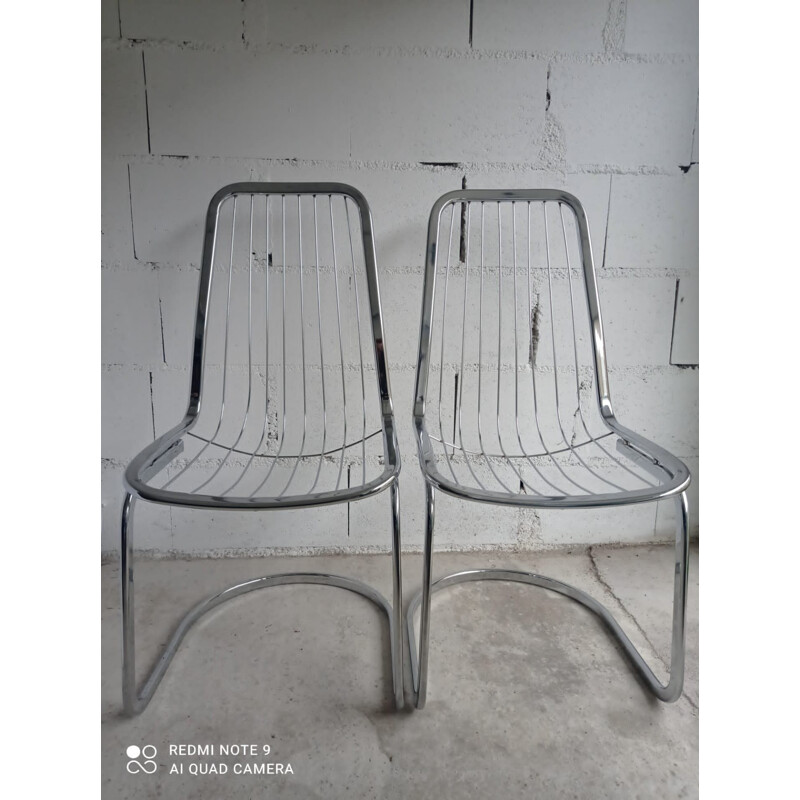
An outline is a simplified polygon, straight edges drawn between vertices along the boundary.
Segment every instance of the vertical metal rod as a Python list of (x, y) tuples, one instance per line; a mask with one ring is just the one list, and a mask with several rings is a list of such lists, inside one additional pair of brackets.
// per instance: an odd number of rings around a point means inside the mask
[(677, 509), (677, 528), (676, 537), (673, 612), (673, 620), (670, 675), (668, 687), (671, 691), (669, 699), (678, 699), (682, 690), (685, 665), (685, 637), (686, 603), (688, 586), (689, 542), (688, 530), (689, 514), (687, 493), (683, 491), (676, 499)]
[(345, 209), (353, 277), (353, 283), (355, 291), (356, 309), (357, 331), (359, 347), (360, 369), (362, 392), (362, 484), (366, 484), (366, 456), (365, 452), (366, 430), (366, 393), (364, 371), (364, 359), (360, 320), (360, 308), (358, 286), (358, 280), (356, 269), (349, 209), (347, 198), (343, 198)]
[[(499, 201), (497, 205), (498, 221), (498, 333), (497, 356), (497, 386), (496, 409), (496, 428), (500, 450), (507, 462), (522, 484), (530, 487), (524, 479), (521, 473), (507, 453), (504, 447), (500, 426), (501, 406), (501, 380), (502, 374), (501, 370), (502, 356), (502, 271), (503, 267), (502, 250), (502, 205)], [(518, 375), (516, 365), (516, 343), (515, 345), (515, 370), (514, 374), (515, 386), (518, 386)], [(515, 266), (516, 253), (515, 244), (511, 246), (514, 251), (513, 262)], [(514, 328), (516, 337), (516, 297), (514, 308), (515, 318), (515, 324)], [(512, 219), (514, 215), (514, 206), (512, 202)], [(516, 270), (514, 276), (514, 285), (516, 285)]]
[(483, 445), (481, 425), (482, 372), (482, 345), (484, 278), (484, 223), (485, 215), (483, 202), (481, 202), (480, 243), (480, 268), (479, 301), (478, 342), (478, 383), (477, 406), (477, 422), (479, 442), (479, 448), (482, 454), (485, 454), (485, 449)]
[(270, 257), (269, 244), (269, 195), (266, 195), (266, 240), (265, 263), (265, 386), (264, 417), (262, 429), (258, 444), (254, 448), (243, 470), (237, 479), (225, 493), (229, 493), (238, 485), (248, 472), (254, 460), (256, 454), (262, 447), (267, 439), (268, 431), (269, 405), (269, 261)]
[(234, 194), (233, 201), (230, 250), (226, 310), (224, 342), (224, 359), (222, 373), (222, 392), (220, 413), (214, 433), (193, 458), (161, 487), (165, 489), (190, 468), (202, 455), (209, 446), (214, 443), (220, 431), (224, 416), (225, 407), (229, 330), (231, 289), (233, 269), (234, 245), (237, 198)]
[(565, 433), (562, 423), (558, 383), (558, 361), (556, 348), (555, 329), (556, 319), (554, 311), (549, 234), (546, 203), (542, 203), (543, 221), (544, 225), (549, 306), (550, 312), (550, 335), (553, 357), (554, 389), (556, 412), (556, 419), (563, 443), (569, 448), (569, 440)]
[(497, 211), (498, 255), (498, 318), (497, 329), (498, 333), (497, 350), (497, 381), (496, 404), (496, 428), (500, 449), (506, 459), (508, 459), (503, 447), (500, 429), (501, 399), (501, 392), (502, 336), (502, 301), (503, 297), (502, 288), (502, 270), (503, 266), (502, 247), (502, 205), (499, 201), (496, 205)]
[(282, 413), (281, 436), (278, 451), (272, 465), (273, 468), (282, 452), (287, 433), (286, 424), (287, 394), (287, 339), (286, 290), (287, 255), (286, 234), (286, 218), (285, 195), (282, 195), (282, 308), (281, 316), (282, 324)]
[[(228, 458), (238, 445), (242, 438), (246, 427), (251, 408), (252, 396), (252, 282), (253, 250), (252, 246), (253, 238), (253, 224), (254, 198), (251, 194), (250, 201), (248, 263), (248, 305), (247, 309), (248, 331), (248, 389), (245, 414), (238, 435), (226, 452), (220, 463), (209, 478), (193, 490), (197, 492), (211, 482), (222, 469)], [(238, 479), (230, 486), (218, 494), (225, 495), (240, 481), (244, 473), (241, 473)]]
[(483, 309), (485, 258), (485, 204), (481, 201), (480, 255), (480, 279), (478, 357), (478, 387), (477, 410), (479, 448), (484, 459), (495, 478), (506, 491), (513, 493), (511, 489), (500, 479), (493, 466), (483, 443), (481, 411), (482, 381), (482, 349)]
[[(539, 414), (536, 387), (535, 366), (532, 370), (532, 379), (534, 403), (534, 413), (537, 431), (542, 446), (552, 462), (565, 479), (586, 493), (588, 490), (566, 474), (564, 470), (553, 455), (545, 442), (544, 438), (539, 422)], [(528, 213), (528, 226), (530, 232), (530, 204), (529, 202)], [(548, 268), (549, 271), (549, 246), (547, 250)], [(551, 329), (554, 322), (551, 309)], [(554, 360), (554, 379), (555, 381), (556, 368)], [(543, 214), (546, 204), (542, 203)], [(530, 285), (530, 267), (529, 269), (529, 287)], [(531, 339), (531, 348), (533, 348), (532, 337)], [(546, 229), (545, 227), (545, 238), (547, 238)], [(552, 296), (551, 299), (551, 308), (552, 306)]]
[[(424, 708), (426, 701), (429, 652), (430, 617), (430, 605), (432, 574), (433, 535), (435, 516), (435, 491), (433, 486), (426, 481), (426, 522), (424, 552), (422, 586), (422, 599), (420, 629), (418, 667), (412, 657), (412, 679), (416, 695), (416, 707), (420, 709)], [(413, 675), (414, 666), (417, 666), (417, 674)]]
[(304, 453), (307, 429), (307, 400), (305, 342), (303, 268), (302, 230), (302, 219), (301, 198), (298, 194), (297, 199), (298, 229), (299, 279), (299, 289), (300, 313), (299, 317), (301, 346), (302, 376), (302, 389), (303, 427), (300, 448), (293, 469), (285, 486), (277, 496), (282, 497), (288, 489), (296, 473)]
[(401, 561), (401, 529), (399, 480), (395, 480), (391, 486), (392, 548), (392, 562), (393, 596), (391, 625), (392, 647), (392, 675), (396, 709), (404, 707), (404, 682), (403, 678), (404, 640), (402, 580)]
[[(515, 428), (520, 451), (539, 476), (551, 487), (559, 491), (554, 485), (547, 480), (527, 453), (523, 444), (520, 430), (519, 401), (519, 391), (520, 387), (519, 374), (518, 300), (517, 273), (518, 266), (517, 255), (517, 232), (516, 201), (512, 201), (513, 275), (514, 311), (514, 360), (515, 382)], [(535, 494), (542, 494), (526, 480), (522, 483)], [(530, 243), (528, 238), (528, 274), (530, 277)], [(530, 301), (530, 287), (527, 297)]]
[(319, 264), (318, 230), (317, 215), (317, 195), (313, 194), (313, 203), (314, 243), (314, 252), (316, 275), (317, 307), (317, 316), (319, 340), (319, 347), (323, 426), (323, 438), (317, 470), (314, 480), (309, 492), (313, 492), (318, 482), (325, 456), (327, 437), (327, 412), (325, 386), (325, 374), (323, 352), (323, 342)]
[(137, 692), (135, 670), (135, 628), (134, 605), (134, 562), (133, 539), (133, 513), (136, 499), (130, 493), (126, 493), (123, 504), (121, 519), (121, 560), (120, 567), (121, 589), (121, 604), (123, 631), (123, 651), (122, 690), (124, 711), (128, 716), (137, 712)]
[(281, 314), (282, 336), (282, 405), (281, 414), (282, 422), (277, 452), (265, 476), (257, 487), (253, 489), (249, 496), (253, 497), (268, 481), (282, 453), (286, 436), (286, 338), (286, 264), (287, 260), (286, 251), (286, 218), (285, 195), (281, 194), (281, 220), (282, 274), (282, 307)]
[(579, 372), (579, 362), (577, 348), (577, 334), (575, 322), (574, 296), (572, 284), (571, 263), (567, 236), (563, 213), (563, 206), (559, 201), (558, 205), (566, 259), (567, 265), (567, 271), (570, 301), (570, 315), (572, 331), (573, 347), (573, 355), (575, 370), (575, 386), (577, 411), (580, 418), (585, 432), (592, 440), (593, 438), (589, 433), (584, 422), (581, 407)]
[(577, 347), (577, 340), (575, 302), (572, 279), (570, 254), (563, 211), (563, 205), (560, 201), (558, 205), (567, 263), (567, 270), (570, 300), (570, 311), (573, 345), (573, 354), (575, 366), (575, 384), (577, 408), (577, 415), (584, 432), (589, 439), (605, 457), (609, 458), (621, 468), (638, 480), (646, 485), (655, 487), (656, 483), (635, 472), (618, 458), (600, 441), (589, 432), (583, 413), (580, 393), (579, 366)]
[[(455, 217), (455, 205), (451, 203), (451, 217), (446, 265), (446, 271), (443, 296), (440, 357), (438, 405), (438, 420), (440, 437), (443, 443), (445, 458), (453, 478), (457, 482), (456, 476), (448, 452), (443, 431), (442, 416), (442, 407), (444, 376), (444, 346), (446, 326), (447, 299), (454, 225)], [(437, 259), (441, 258), (437, 252)]]
[(342, 390), (343, 412), (343, 436), (339, 467), (335, 489), (339, 490), (342, 474), (347, 442), (347, 425), (348, 419), (346, 393), (345, 371), (341, 325), (340, 298), (338, 278), (338, 272), (332, 203), (332, 197), (329, 193), (329, 214), (331, 230), (331, 241), (335, 288), (337, 317), (337, 329), (339, 344)]
[[(554, 378), (554, 386), (557, 423), (564, 443), (575, 457), (588, 472), (602, 482), (624, 492), (624, 488), (605, 478), (587, 464), (576, 449), (572, 449), (564, 429), (561, 417), (561, 404), (559, 396), (558, 375), (558, 362), (556, 350), (555, 327), (555, 318), (553, 300), (552, 274), (550, 253), (549, 232), (546, 208), (546, 203), (542, 203), (545, 233), (546, 256), (551, 323), (550, 327), (553, 356)], [(594, 491), (581, 487), (590, 494), (597, 494)]]
[(230, 309), (232, 282), (232, 276), (234, 268), (234, 248), (236, 217), (236, 210), (237, 198), (234, 196), (232, 215), (231, 240), (230, 250), (228, 282), (226, 304), (226, 311), (223, 364), (222, 379), (222, 397), (220, 415), (220, 426), (224, 416), (227, 385), (227, 375), (229, 344), (230, 318)]
[(269, 396), (270, 392), (269, 381), (269, 323), (270, 319), (269, 286), (271, 260), (270, 243), (270, 215), (269, 206), (270, 196), (266, 194), (265, 211), (265, 332), (265, 417), (261, 442), (259, 447), (268, 440), (269, 416)]
[[(531, 363), (531, 379), (534, 415), (534, 425), (540, 445), (556, 468), (566, 479), (570, 481), (545, 443), (540, 426), (536, 382), (536, 366), (532, 358)], [(532, 299), (531, 272), (531, 253), (532, 247), (531, 224), (531, 202), (527, 201), (527, 288), (529, 303)], [(533, 327), (532, 323), (529, 327), (529, 353), (534, 354)], [(569, 494), (547, 479), (539, 472), (544, 480), (561, 495)]]
[(462, 427), (462, 410), (463, 388), (465, 381), (464, 360), (469, 280), (470, 233), (472, 204), (467, 202), (466, 227), (465, 235), (466, 239), (464, 269), (465, 273), (464, 282), (464, 299), (462, 317), (462, 328), (460, 362), (460, 371), (461, 379), (459, 383), (458, 392), (457, 419), (459, 443), (464, 456), (465, 462), (470, 472), (480, 488), (486, 488), (480, 480), (472, 467), (466, 448), (464, 447)]

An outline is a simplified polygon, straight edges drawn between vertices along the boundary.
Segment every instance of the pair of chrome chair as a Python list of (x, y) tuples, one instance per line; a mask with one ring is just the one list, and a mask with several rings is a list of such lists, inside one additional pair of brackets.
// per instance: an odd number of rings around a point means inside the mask
[[(211, 199), (206, 219), (194, 336), (189, 403), (183, 421), (139, 453), (126, 470), (121, 532), (124, 709), (130, 715), (145, 709), (187, 632), (201, 616), (230, 598), (258, 589), (292, 583), (327, 584), (364, 595), (385, 613), (389, 626), (393, 691), (396, 708), (404, 707), (404, 615), (406, 619), (415, 705), (425, 706), (432, 593), (459, 582), (488, 579), (532, 583), (573, 598), (600, 616), (650, 690), (663, 701), (675, 701), (682, 691), (688, 554), (687, 503), (688, 469), (678, 459), (619, 424), (612, 410), (595, 272), (585, 213), (575, 196), (555, 190), (496, 191), (462, 190), (443, 195), (433, 207), (429, 224), (413, 419), (426, 489), (426, 525), (422, 588), (403, 615), (399, 485), (400, 459), (387, 364), (371, 213), (363, 195), (352, 187), (333, 183), (240, 183), (224, 187)], [(360, 500), (390, 490), (393, 595), (391, 603), (371, 586), (351, 578), (323, 573), (279, 573), (231, 586), (193, 607), (178, 625), (142, 687), (138, 689), (135, 666), (133, 509), (137, 499), (174, 506), (238, 510), (295, 509)], [(471, 570), (431, 580), (436, 489), (466, 500), (532, 508), (581, 508), (625, 505), (673, 497), (678, 505), (670, 682), (661, 684), (607, 609), (581, 590), (538, 574), (509, 570)], [(419, 656), (412, 619), (421, 605)]]

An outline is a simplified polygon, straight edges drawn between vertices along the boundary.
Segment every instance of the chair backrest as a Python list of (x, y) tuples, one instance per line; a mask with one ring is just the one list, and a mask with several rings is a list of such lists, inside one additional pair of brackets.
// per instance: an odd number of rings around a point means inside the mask
[(392, 415), (371, 217), (365, 198), (349, 185), (329, 183), (241, 183), (224, 187), (211, 200), (207, 214), (195, 328), (188, 416), (196, 418), (189, 434), (197, 446), (171, 474), (163, 488), (228, 497), (282, 497), (335, 491), (366, 482), (398, 459), (385, 428)]
[[(432, 438), (443, 444), (444, 456), (458, 452), (490, 457), (547, 456), (570, 451), (610, 433), (603, 418), (613, 418), (597, 287), (586, 215), (578, 199), (560, 190), (465, 190), (448, 193), (435, 203), (430, 217), (414, 412)], [(508, 491), (521, 491), (520, 485), (498, 478)]]

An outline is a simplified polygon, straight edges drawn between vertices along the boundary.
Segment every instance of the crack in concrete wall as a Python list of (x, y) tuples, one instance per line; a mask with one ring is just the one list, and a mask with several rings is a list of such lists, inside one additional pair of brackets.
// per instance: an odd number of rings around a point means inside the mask
[(160, 337), (161, 341), (162, 355), (163, 364), (167, 364), (165, 344), (163, 310), (161, 297), (159, 292), (158, 304), (159, 308)]
[[(460, 226), (459, 251), (459, 259), (462, 264), (466, 264), (467, 256), (466, 226), (467, 218), (467, 203), (461, 203)], [(467, 178), (465, 173), (462, 179), (461, 190), (467, 190)]]
[(552, 67), (552, 61), (547, 67), (545, 98), (545, 120), (539, 152), (537, 158), (537, 166), (542, 169), (565, 174), (567, 169), (566, 160), (566, 140), (564, 128), (550, 109), (552, 98), (550, 83)]
[(147, 144), (148, 154), (152, 153), (150, 129), (150, 124), (149, 105), (147, 87), (147, 81), (145, 59), (145, 54), (143, 49), (142, 51), (142, 66), (144, 91), (145, 113), (147, 136)]
[(611, 212), (612, 194), (613, 175), (609, 175), (609, 184), (604, 235), (603, 250), (602, 269), (606, 270), (606, 255), (608, 251), (608, 237), (610, 225)]
[(540, 298), (539, 294), (537, 293), (534, 300), (532, 309), (530, 313), (530, 329), (531, 333), (529, 349), (529, 364), (535, 369), (539, 342), (540, 338), (540, 323), (541, 319)]
[(131, 177), (130, 163), (127, 164), (127, 181), (129, 209), (131, 232), (131, 240), (133, 259), (137, 260), (134, 219), (133, 214), (133, 203)]
[(149, 379), (149, 389), (150, 409), (151, 413), (152, 429), (153, 439), (157, 438), (156, 437), (156, 428), (155, 419), (154, 404), (153, 381), (153, 371), (148, 371)]

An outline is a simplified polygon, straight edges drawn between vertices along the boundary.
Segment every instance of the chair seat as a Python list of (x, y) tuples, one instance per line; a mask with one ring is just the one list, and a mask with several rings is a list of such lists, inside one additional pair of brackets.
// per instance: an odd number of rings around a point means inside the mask
[(239, 509), (296, 508), (353, 501), (378, 493), (390, 485), (399, 471), (399, 464), (384, 463), (381, 430), (344, 446), (301, 455), (251, 450), (207, 439), (190, 431), (172, 439), (166, 446), (160, 439), (136, 457), (126, 473), (126, 483), (135, 494), (149, 501), (190, 507)]
[(515, 441), (515, 447), (505, 447), (504, 452), (486, 453), (459, 446), (428, 433), (423, 423), (417, 425), (423, 471), (430, 482), (439, 489), (464, 499), (507, 505), (552, 508), (596, 507), (622, 505), (655, 500), (680, 493), (689, 484), (689, 470), (680, 460), (647, 440), (628, 431), (624, 437), (612, 431), (577, 444), (527, 452)]

